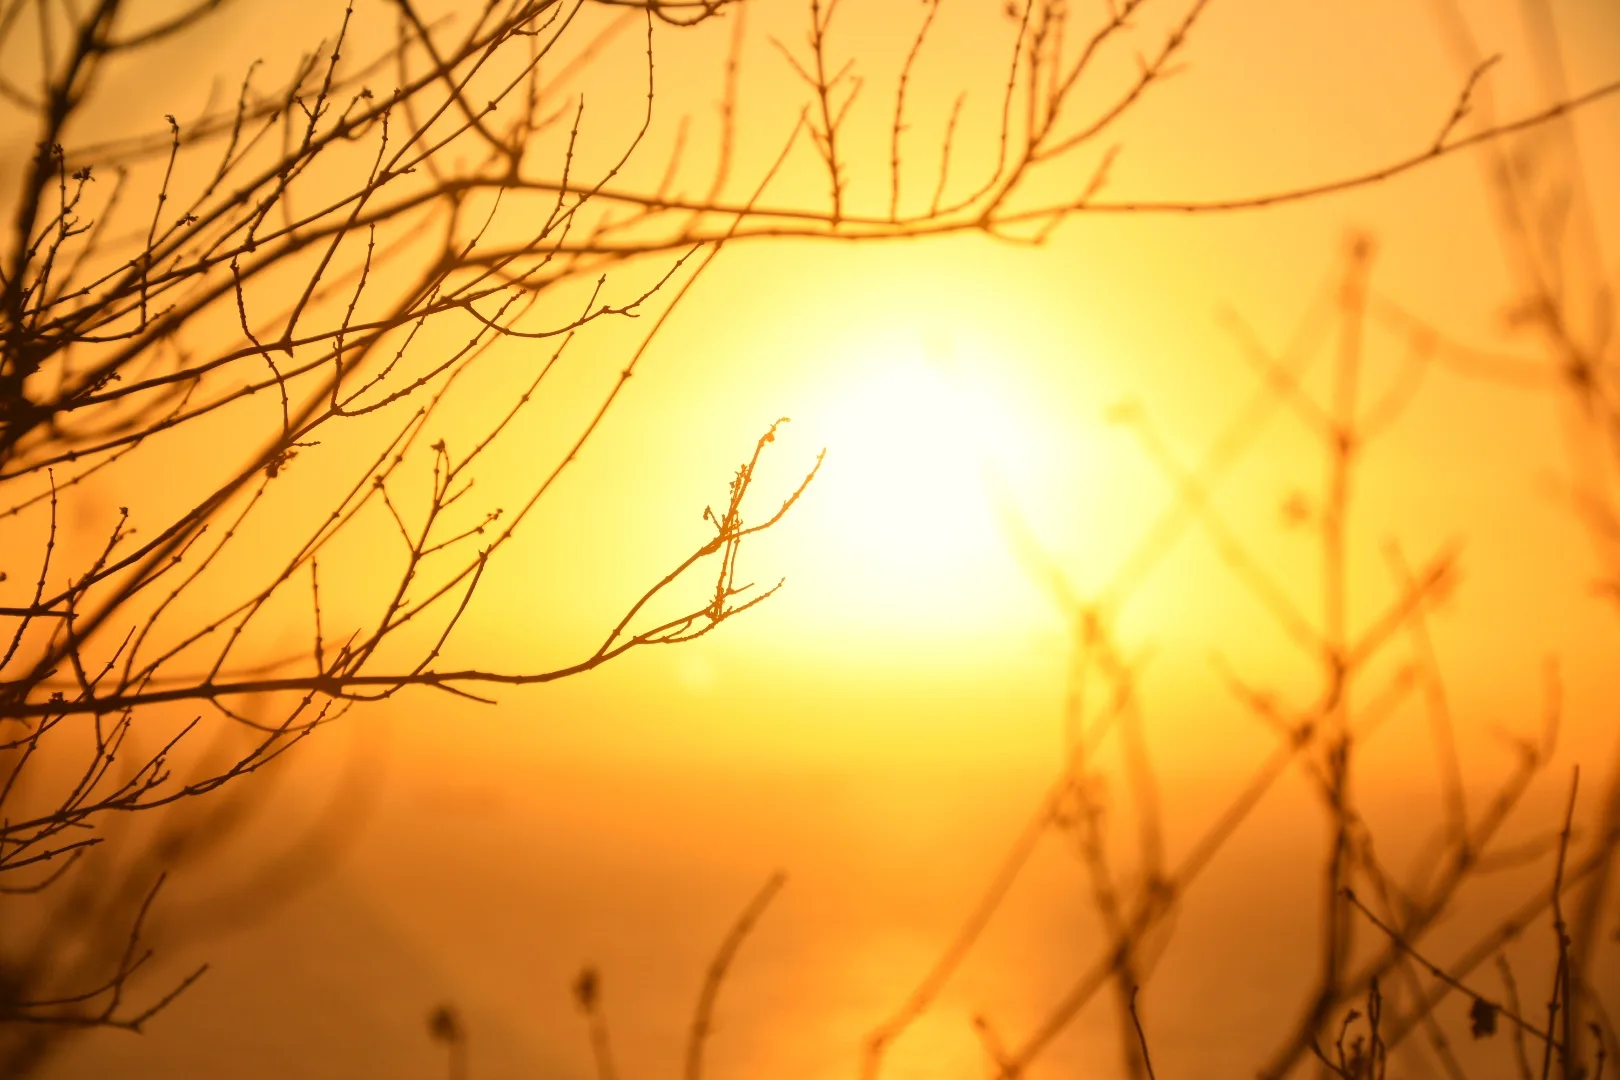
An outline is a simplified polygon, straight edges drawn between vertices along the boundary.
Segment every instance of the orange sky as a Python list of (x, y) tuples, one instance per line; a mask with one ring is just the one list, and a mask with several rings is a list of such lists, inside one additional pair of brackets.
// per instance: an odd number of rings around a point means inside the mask
[[(1173, 495), (1113, 407), (1136, 401), (1180, 460), (1193, 463), (1257, 387), (1221, 313), (1235, 312), (1278, 350), (1337, 279), (1352, 230), (1376, 239), (1370, 289), (1471, 346), (1538, 359), (1534, 341), (1501, 331), (1510, 286), (1475, 158), (1458, 154), (1374, 187), (1281, 208), (1209, 215), (1077, 214), (1038, 249), (971, 235), (853, 244), (806, 240), (740, 243), (724, 251), (672, 317), (580, 461), (497, 560), (446, 660), (517, 671), (572, 662), (707, 528), (700, 518), (769, 421), (791, 415), (758, 480), (760, 506), (773, 505), (825, 446), (826, 468), (781, 527), (744, 549), (744, 578), (788, 584), (772, 601), (694, 644), (645, 651), (556, 686), (502, 691), (495, 709), (407, 694), (312, 749), (285, 789), (326, 793), (348, 754), (378, 755), (379, 795), (360, 842), (306, 904), (356, 972), (325, 973), (319, 949), (292, 949), (282, 989), (253, 989), (252, 964), (275, 964), (294, 915), (190, 950), (225, 957), (214, 1000), (176, 1006), (175, 1025), (136, 1047), (96, 1037), (58, 1075), (168, 1075), (257, 1054), (286, 1068), (313, 1019), (396, 963), (414, 966), (340, 1029), (306, 1035), (329, 1076), (362, 1061), (432, 1076), (431, 1046), (407, 1051), (430, 993), (459, 999), (489, 1034), (484, 1079), (544, 1065), (585, 1076), (586, 1043), (563, 990), (587, 960), (608, 970), (626, 1077), (672, 1069), (706, 952), (752, 887), (777, 865), (795, 876), (736, 989), (724, 1075), (851, 1076), (858, 1041), (921, 973), (1061, 764), (1068, 627), (1015, 554), (983, 475), (992, 471), (1055, 563), (1083, 590), (1103, 586)], [(1456, 537), (1464, 543), (1459, 586), (1431, 620), (1471, 783), (1480, 792), (1511, 763), (1491, 732), (1534, 729), (1549, 655), (1563, 665), (1563, 750), (1527, 812), (1526, 835), (1547, 824), (1569, 762), (1587, 761), (1593, 802), (1614, 753), (1617, 630), (1589, 588), (1598, 567), (1577, 519), (1554, 493), (1570, 476), (1560, 393), (1504, 387), (1435, 368), (1364, 462), (1351, 537), (1351, 623), (1364, 626), (1393, 594), (1384, 547), (1393, 539), (1416, 565)], [(1425, 148), (1449, 113), (1462, 77), (1426, 4), (1230, 0), (1197, 24), (1182, 73), (1152, 92), (1122, 125), (1108, 199), (1217, 199), (1350, 175)], [(1301, 705), (1318, 676), (1194, 529), (1131, 600), (1120, 627), (1127, 649), (1152, 653), (1142, 684), (1147, 738), (1164, 780), (1171, 848), (1184, 847), (1276, 741), (1224, 693), (1214, 657)], [(1283, 1025), (1265, 995), (1289, 984), (1288, 958), (1227, 943), (1229, 933), (1309, 942), (1315, 899), (1282, 869), (1316, 859), (1306, 784), (1293, 775), (1209, 881), (1208, 906), (1189, 905), (1157, 981), (1168, 1075), (1197, 1076), (1201, 1046), (1237, 1069)], [(1060, 852), (1036, 876), (898, 1076), (979, 1076), (967, 1012), (982, 1005), (1023, 1031), (1099, 940)], [(1275, 418), (1220, 487), (1215, 504), (1314, 620), (1320, 607), (1316, 542), (1283, 516), (1291, 492), (1320, 490), (1323, 458), (1297, 421)], [(983, 167), (1008, 22), (996, 6), (947, 0), (913, 87), (911, 198), (924, 198), (953, 86), (978, 86), (953, 168)], [(564, 451), (650, 318), (582, 340), (549, 396), (478, 474), (479, 505), (508, 506)], [(921, 5), (844, 0), (834, 37), (870, 79), (851, 121), (852, 204), (886, 211), (888, 94)], [(700, 192), (727, 26), (658, 34), (659, 121), (626, 184), (657, 176), (681, 111), (694, 114), (689, 191)], [(757, 182), (804, 99), (767, 38), (801, 41), (804, 12), (776, 2), (751, 11), (734, 197)], [(1429, 736), (1415, 701), (1369, 744), (1364, 795), (1404, 858), (1416, 854), (1403, 822), (1437, 819)], [(582, 169), (614, 154), (644, 92), (637, 30), (618, 41), (591, 79)], [(1462, 4), (1483, 52), (1504, 54), (1488, 77), (1502, 118), (1535, 108), (1532, 56), (1512, 2)], [(1620, 217), (1620, 96), (1573, 120), (1612, 282)], [(297, 19), (256, 7), (226, 18), (200, 53), (224, 71), (320, 32), (338, 6), (308, 0)], [(1573, 1), (1556, 6), (1569, 86), (1580, 90), (1620, 76), (1620, 7)], [(438, 434), (467, 442), (529, 372), (537, 346), (514, 341), (450, 400)], [(177, 63), (112, 84), (155, 115), (207, 92), (193, 70)], [(259, 999), (275, 995), (276, 1035), (222, 1037), (217, 1059), (182, 1033)], [(821, 206), (826, 177), (803, 145), (762, 202)], [(1056, 1055), (1069, 1065), (1115, 1069), (1107, 1020), (1090, 1017)], [(1402, 375), (1402, 338), (1376, 329), (1367, 336), (1367, 401)], [(278, 514), (321, 513), (322, 465), (350, 451), (337, 439), (319, 450)], [(1234, 955), (1258, 964), (1227, 1028), (1204, 1015)], [(133, 470), (129, 502), (159, 507), (165, 491)], [(0, 179), (11, 180), (24, 138), (6, 127)], [(1329, 387), (1330, 327), (1307, 386)], [(300, 615), (289, 611), (275, 644), (302, 648)], [(373, 540), (348, 549), (360, 596)], [(178, 465), (196, 450), (179, 442), (160, 452)], [(1072, 191), (1078, 168), (1048, 181)]]

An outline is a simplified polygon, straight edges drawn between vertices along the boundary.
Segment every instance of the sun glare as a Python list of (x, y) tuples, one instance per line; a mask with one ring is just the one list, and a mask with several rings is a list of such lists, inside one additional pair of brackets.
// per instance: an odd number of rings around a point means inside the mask
[(816, 411), (818, 436), (829, 447), (819, 495), (823, 547), (838, 550), (838, 576), (895, 617), (936, 621), (947, 607), (971, 621), (992, 620), (1019, 578), (990, 495), (993, 478), (1017, 476), (1027, 480), (1036, 455), (1037, 428), (1011, 404), (1003, 390), (945, 343), (928, 341), (919, 334), (898, 331), (870, 337), (847, 356), (850, 371)]

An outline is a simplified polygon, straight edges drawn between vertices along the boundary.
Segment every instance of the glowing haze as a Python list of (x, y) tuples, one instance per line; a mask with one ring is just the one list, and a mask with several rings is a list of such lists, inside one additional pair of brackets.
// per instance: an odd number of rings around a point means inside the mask
[[(1426, 646), (1404, 622), (1346, 706), (1367, 753), (1355, 797), (1404, 872), (1443, 817), (1430, 708), (1443, 690), (1476, 812), (1516, 759), (1499, 736), (1538, 732), (1554, 657), (1563, 700), (1559, 752), (1532, 788), (1514, 841), (1551, 834), (1576, 760), (1593, 815), (1613, 769), (1620, 635), (1593, 587), (1605, 570), (1578, 506), (1579, 417), (1557, 378), (1493, 379), (1480, 355), (1553, 371), (1543, 340), (1503, 329), (1515, 291), (1478, 159), (1457, 153), (1383, 183), (1275, 208), (1208, 214), (1077, 213), (1037, 245), (967, 233), (866, 243), (760, 238), (730, 244), (674, 310), (580, 457), (493, 563), (442, 663), (528, 671), (576, 661), (709, 527), (702, 517), (771, 420), (790, 416), (756, 477), (750, 513), (771, 512), (825, 448), (825, 466), (784, 522), (743, 549), (740, 578), (781, 592), (698, 642), (633, 653), (577, 680), (496, 692), (496, 707), (406, 693), (312, 744), (276, 795), (307, 810), (375, 760), (375, 804), (332, 874), (246, 933), (177, 947), (217, 968), (140, 1041), (96, 1034), (62, 1057), (53, 1076), (304, 1075), (410, 1075), (440, 1074), (420, 1017), (450, 999), (469, 1017), (474, 1076), (593, 1075), (589, 1040), (567, 990), (581, 966), (599, 967), (621, 1076), (665, 1075), (678, 1064), (705, 964), (753, 890), (778, 866), (790, 882), (740, 953), (713, 1042), (713, 1075), (816, 1079), (856, 1075), (864, 1038), (899, 1006), (946, 946), (1078, 744), (1069, 681), (1085, 606), (1100, 601), (1139, 710), (1088, 761), (1127, 889), (1145, 886), (1129, 731), (1154, 760), (1167, 865), (1184, 856), (1280, 742), (1255, 701), (1291, 718), (1318, 702), (1322, 660), (1289, 625), (1332, 632), (1320, 528), (1331, 461), (1311, 417), (1333, 404), (1353, 236), (1371, 237), (1357, 415), (1375, 418), (1350, 494), (1343, 608), (1351, 637), (1367, 631), (1424, 570), (1453, 550), (1457, 563), (1424, 602)], [(1214, 3), (1192, 32), (1184, 66), (1128, 115), (1100, 199), (1209, 200), (1312, 184), (1420, 153), (1442, 128), (1464, 80), (1441, 16), (1409, 2)], [(1144, 987), (1158, 1076), (1248, 1075), (1290, 1028), (1313, 969), (1322, 838), (1311, 769), (1289, 770), (1148, 946)], [(996, 1038), (1015, 1049), (1108, 942), (1072, 837), (1043, 847), (976, 952), (894, 1054), (893, 1077), (982, 1077)], [(998, 4), (945, 1), (910, 82), (900, 207), (926, 209), (957, 84), (986, 87), (960, 114), (950, 192), (965, 195), (992, 163), (1011, 22)], [(662, 306), (570, 347), (539, 404), (477, 474), (479, 505), (507, 507), (566, 454)], [(657, 123), (618, 183), (657, 179), (690, 113), (689, 160), (714, 152), (729, 20), (687, 31), (657, 27)], [(807, 98), (770, 38), (799, 49), (808, 13), (781, 2), (749, 8), (739, 124), (729, 199), (752, 196)], [(129, 125), (200, 104), (213, 74), (312, 45), (340, 13), (313, 1), (294, 17), (252, 2), (222, 16), (202, 69), (126, 75)], [(583, 77), (582, 174), (620, 153), (646, 102), (639, 22)], [(1573, 116), (1600, 269), (1614, 277), (1620, 210), (1620, 99), (1609, 96)], [(1513, 2), (1459, 4), (1483, 54), (1504, 57), (1486, 76), (1499, 120), (1539, 106), (1537, 47)], [(434, 436), (465, 446), (532, 377), (552, 345), (512, 340), (448, 397)], [(863, 95), (889, 94), (926, 5), (843, 0), (833, 30), (846, 55), (874, 55)], [(1611, 3), (1555, 4), (1566, 84), (1577, 91), (1620, 77), (1620, 15)], [(891, 112), (856, 102), (846, 134), (851, 213), (888, 214)], [(1097, 1000), (1053, 1045), (1039, 1075), (1124, 1075), (1112, 998)], [(1544, 864), (1459, 902), (1437, 948), (1447, 957), (1540, 879)], [(759, 203), (821, 206), (829, 181), (810, 139), (801, 137)], [(343, 445), (308, 450), (312, 478), (285, 514), (321, 514)], [(1381, 712), (1380, 697), (1427, 648), (1446, 677)], [(101, 490), (105, 506), (161, 504), (167, 480), (153, 469)], [(333, 585), (332, 621), (376, 579), (365, 541), (349, 551), (352, 597)], [(1085, 188), (1095, 157), (1039, 181), (1029, 199)], [(1104, 82), (1135, 70), (1134, 44), (1088, 75)], [(1608, 942), (1605, 994), (1620, 1007), (1620, 953)], [(1170, 26), (1144, 4), (1143, 50)], [(695, 164), (671, 189), (696, 199), (705, 176)], [(5, 128), (7, 180), (28, 138)], [(1112, 5), (1073, 4), (1070, 34)]]

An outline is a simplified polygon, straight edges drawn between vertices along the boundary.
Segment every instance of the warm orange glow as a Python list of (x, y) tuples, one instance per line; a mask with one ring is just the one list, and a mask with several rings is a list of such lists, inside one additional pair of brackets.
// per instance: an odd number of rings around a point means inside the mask
[[(1121, 925), (1161, 1079), (1251, 1076), (1297, 1025), (1323, 961), (1322, 916), (1349, 888), (1393, 921), (1420, 913), (1426, 959), (1449, 966), (1526, 898), (1545, 900), (1572, 766), (1582, 765), (1571, 868), (1602, 842), (1599, 817), (1615, 802), (1620, 590), (1619, 91), (1553, 125), (1440, 154), (1435, 145), (1620, 78), (1620, 8), (1563, 0), (1548, 31), (1520, 0), (1458, 3), (1489, 66), (1472, 85), (1451, 24), (1408, 2), (839, 0), (829, 67), (863, 79), (829, 170), (828, 104), (808, 90), (810, 3), (664, 4), (615, 3), (555, 9), (563, 38), (520, 163), (547, 181), (394, 223), (352, 322), (381, 317), (381, 295), (450, 296), (431, 318), (400, 317), (355, 377), (384, 387), (251, 477), (86, 656), (111, 670), (182, 571), (201, 575), (140, 648), (190, 650), (131, 693), (163, 693), (173, 672), (206, 670), (241, 607), (255, 611), (226, 675), (307, 678), (383, 622), (397, 629), (362, 671), (478, 673), (447, 685), (344, 685), (378, 695), (268, 768), (264, 813), (192, 880), (181, 874), (146, 990), (209, 959), (216, 967), (140, 1040), (98, 1031), (51, 1060), (50, 1080), (157, 1076), (444, 1075), (420, 1018), (452, 1001), (471, 1025), (469, 1079), (598, 1076), (598, 1020), (624, 1080), (679, 1076), (699, 990), (743, 903), (779, 867), (789, 883), (742, 939), (717, 1003), (702, 1080), (1029, 1080), (1131, 1077)], [(268, 337), (300, 302), (303, 266), (234, 291), (229, 258), (210, 266), (219, 299), (203, 324), (155, 340), (153, 370), (227, 346), (248, 359), (209, 373), (195, 401), (303, 364), (288, 401), (266, 389), (123, 452), (95, 449), (1, 483), (0, 610), (28, 611), (48, 544), (51, 588), (71, 589), (130, 507), (128, 544), (144, 543), (318, 404), (372, 235), (346, 235), (294, 348)], [(157, 132), (124, 198), (137, 248), (157, 204), (166, 229), (217, 162), (186, 159), (173, 194), (158, 198), (169, 136), (264, 54), (266, 87), (341, 19), (344, 5), (240, 0), (183, 56), (157, 48), (96, 84), (118, 106), (65, 141)], [(9, 199), (39, 136), (22, 103), (40, 80), (0, 44), (0, 199)], [(1539, 1024), (1551, 992), (1550, 915), (1465, 976), (1495, 1002), (1505, 955)], [(1077, 57), (1095, 32), (1101, 44), (1052, 140), (1090, 132), (1061, 154), (1018, 154), (1061, 86), (1030, 49)], [(1588, 974), (1620, 1021), (1620, 868), (1600, 904), (1566, 912), (1600, 928)], [(1467, 1006), (1452, 996), (1434, 1013), (1475, 1078), (1506, 1077), (1507, 1038), (1469, 1040)], [(261, 226), (285, 230), (376, 148), (370, 128)], [(392, 48), (406, 5), (358, 0), (351, 63)], [(206, 694), (130, 712), (161, 725), (243, 735)], [(860, 1074), (868, 1037), (921, 987), (932, 993), (876, 1078)], [(1394, 167), (1388, 179), (1245, 209), (1186, 208)], [(451, 216), (468, 251), (498, 253), (448, 284), (424, 280)], [(418, 57), (343, 86), (359, 111), (422, 73)], [(229, 696), (254, 723), (284, 700), (328, 702), (326, 682)], [(1353, 974), (1382, 955), (1382, 932), (1356, 913), (1336, 961)], [(316, 561), (295, 555), (351, 490), (366, 507)], [(733, 520), (726, 487), (774, 419), (785, 415)], [(66, 661), (23, 695), (35, 714), (83, 689)], [(521, 33), (471, 79), (480, 94), (528, 62)], [(1430, 977), (1421, 965), (1380, 968), (1392, 1015)], [(445, 124), (515, 123), (518, 90), (488, 111), (446, 103)], [(1416, 1026), (1394, 1076), (1445, 1075)], [(455, 170), (505, 158), (475, 131), (448, 144)], [(1002, 162), (1029, 177), (990, 210), (971, 201)], [(121, 303), (160, 311), (204, 290), (188, 278)], [(416, 1), (428, 25), (462, 26), (482, 3)], [(274, 154), (309, 94), (267, 119), (254, 153)], [(34, 416), (58, 372), (46, 368), (0, 416)], [(139, 400), (147, 418), (192, 400), (180, 379)], [(825, 448), (825, 464), (777, 525), (729, 544), (780, 509)], [(1162, 78), (1143, 79), (1189, 10), (1198, 15)], [(1521, 771), (1523, 803), (1497, 832), (1494, 807)], [(1366, 1003), (1360, 986), (1335, 998), (1323, 1032)], [(1455, 869), (1467, 884), (1423, 910), (1424, 890)], [(599, 1014), (578, 997), (584, 967), (600, 975)], [(434, 485), (475, 446), (482, 456), (444, 492)], [(1502, 177), (1536, 214), (1503, 215)], [(587, 668), (537, 686), (505, 676)], [(261, 611), (251, 595), (295, 561)], [(660, 21), (672, 11), (710, 16), (689, 30)], [(124, 347), (117, 337), (74, 344), (90, 356)], [(1046, 1032), (1078, 985), (1092, 996)], [(657, 90), (645, 117), (650, 22)]]

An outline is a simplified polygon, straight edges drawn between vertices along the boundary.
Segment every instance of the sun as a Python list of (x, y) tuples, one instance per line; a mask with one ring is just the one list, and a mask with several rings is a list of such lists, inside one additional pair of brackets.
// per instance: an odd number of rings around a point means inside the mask
[(854, 542), (898, 563), (932, 565), (949, 563), (979, 552), (994, 530), (979, 496), (985, 464), (982, 451), (988, 428), (998, 425), (992, 411), (973, 401), (942, 364), (929, 362), (919, 348), (894, 348), (873, 348), (875, 362), (833, 407), (828, 440), (831, 451), (847, 466), (829, 475), (829, 486), (836, 486)]
[(952, 342), (904, 327), (867, 336), (842, 352), (840, 374), (806, 417), (829, 452), (816, 494), (818, 560), (833, 566), (839, 592), (855, 593), (879, 622), (983, 621), (995, 617), (1010, 590), (1022, 589), (1021, 572), (1009, 550), (997, 495), (1011, 483), (1023, 489), (1040, 463), (1040, 433), (1029, 408), (1018, 408), (981, 357), (968, 357)]

